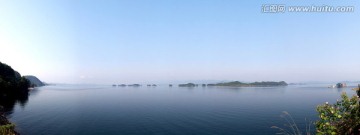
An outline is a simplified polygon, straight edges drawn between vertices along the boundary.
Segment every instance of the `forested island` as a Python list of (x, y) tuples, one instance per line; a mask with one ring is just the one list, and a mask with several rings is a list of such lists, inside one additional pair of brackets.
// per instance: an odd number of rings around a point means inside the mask
[(219, 83), (213, 84), (209, 84), (206, 86), (221, 86), (238, 87), (266, 87), (283, 86), (287, 86), (288, 84), (284, 81), (277, 82), (269, 81), (258, 82), (246, 83), (241, 82), (237, 81), (235, 81), (231, 82)]
[[(284, 81), (277, 82), (269, 81), (258, 82), (246, 83), (241, 82), (237, 81), (232, 81), (234, 82), (228, 82), (212, 84), (204, 84), (200, 85), (203, 87), (208, 86), (217, 86), (234, 87), (270, 87), (283, 86), (287, 86), (288, 84)], [(179, 87), (196, 87), (199, 85), (197, 84), (192, 83), (188, 83), (186, 84), (179, 84)]]
[(196, 87), (198, 85), (193, 83), (192, 83), (189, 83), (185, 84), (180, 84), (177, 86), (182, 87)]

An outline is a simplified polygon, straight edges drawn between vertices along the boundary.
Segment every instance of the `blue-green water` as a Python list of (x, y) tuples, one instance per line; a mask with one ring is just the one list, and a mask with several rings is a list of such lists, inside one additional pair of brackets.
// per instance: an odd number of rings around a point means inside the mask
[(70, 135), (74, 134), (79, 135), (96, 135), (100, 134), (115, 135), (204, 135), (276, 134), (278, 130), (270, 128), (272, 126), (278, 126), (282, 127), (286, 122), (280, 118), (281, 111), (287, 111), (293, 116), (298, 126), (305, 132), (306, 119), (314, 121), (317, 120), (316, 106), (327, 101), (334, 102), (340, 97), (341, 92), (345, 91), (351, 95), (356, 93), (350, 89), (353, 87), (338, 89), (332, 89), (326, 88), (327, 84), (321, 85), (302, 85), (282, 87), (262, 88), (235, 88), (213, 87), (182, 88), (165, 86), (151, 87), (117, 87), (94, 85), (60, 85), (43, 87), (32, 90), (27, 103), (23, 104), (16, 104), (12, 111), (8, 116), (17, 126), (17, 130), (23, 135)]

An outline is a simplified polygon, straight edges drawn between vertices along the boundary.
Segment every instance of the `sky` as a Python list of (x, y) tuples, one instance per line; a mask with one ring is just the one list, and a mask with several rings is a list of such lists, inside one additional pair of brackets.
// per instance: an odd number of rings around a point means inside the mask
[[(360, 25), (359, 0), (262, 0), (254, 1), (232, 0), (110, 0), (103, 1), (97, 0), (34, 0), (30, 1), (12, 0), (0, 0), (0, 61), (9, 65), (24, 75), (35, 75), (43, 81), (50, 83), (93, 83), (97, 84), (144, 83), (163, 83), (182, 82), (194, 80), (236, 80), (248, 82), (255, 81), (283, 81), (292, 82), (315, 81), (358, 81), (360, 76)], [(355, 11), (347, 13), (331, 13), (303, 12), (265, 13), (261, 10), (263, 6), (268, 4), (281, 4), (287, 6), (321, 6), (325, 5), (334, 6), (354, 6)]]

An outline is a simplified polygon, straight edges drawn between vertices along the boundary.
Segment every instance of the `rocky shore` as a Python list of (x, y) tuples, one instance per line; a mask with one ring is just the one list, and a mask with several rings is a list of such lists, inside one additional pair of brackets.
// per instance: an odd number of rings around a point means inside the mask
[(0, 134), (3, 135), (21, 135), (15, 131), (15, 125), (10, 122), (5, 116), (6, 115), (0, 114)]

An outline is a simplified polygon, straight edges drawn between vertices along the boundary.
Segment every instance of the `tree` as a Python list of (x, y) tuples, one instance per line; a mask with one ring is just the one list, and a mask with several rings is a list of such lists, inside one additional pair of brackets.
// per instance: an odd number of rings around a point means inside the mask
[(6, 95), (9, 96), (15, 96), (22, 93), (27, 93), (30, 85), (29, 81), (24, 77), (21, 77), (21, 76), (18, 72), (14, 70), (9, 66), (0, 62), (0, 96)]
[(359, 134), (360, 124), (359, 96), (353, 96), (350, 98), (345, 94), (347, 93), (342, 93), (341, 97), (342, 99), (337, 101), (336, 103), (331, 105), (331, 104), (326, 103), (317, 107), (317, 111), (319, 114), (320, 120), (316, 122), (317, 133), (322, 135), (329, 134), (335, 135), (336, 134), (348, 134), (350, 135), (355, 134)]

